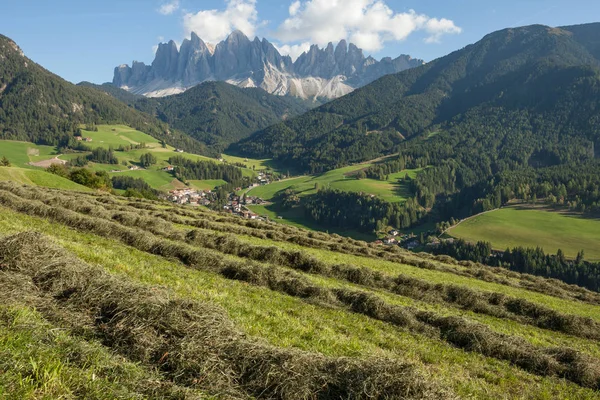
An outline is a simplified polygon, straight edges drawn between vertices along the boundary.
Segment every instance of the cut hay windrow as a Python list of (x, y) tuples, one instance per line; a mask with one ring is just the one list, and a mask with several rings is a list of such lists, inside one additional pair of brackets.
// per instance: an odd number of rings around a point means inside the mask
[[(457, 261), (447, 256), (435, 256), (425, 253), (414, 254), (410, 255), (396, 246), (380, 247), (340, 236), (302, 230), (295, 227), (252, 220), (247, 220), (237, 217), (200, 209), (193, 209), (180, 205), (170, 205), (169, 213), (155, 206), (161, 202), (142, 199), (124, 202), (115, 201), (108, 196), (98, 196), (88, 193), (79, 193), (75, 195), (79, 199), (92, 199), (96, 202), (113, 206), (112, 210), (143, 212), (153, 217), (160, 218), (168, 222), (226, 233), (237, 233), (270, 240), (295, 243), (301, 246), (346, 253), (364, 257), (377, 258), (414, 266), (420, 268), (440, 271), (537, 292), (556, 297), (587, 302), (591, 304), (600, 304), (600, 294), (551, 278), (546, 278), (514, 272), (503, 268), (491, 267), (469, 261)], [(23, 187), (24, 190), (36, 191), (37, 196), (43, 194), (42, 189), (33, 187)], [(52, 189), (43, 189), (45, 192), (61, 193), (60, 191)], [(178, 216), (185, 216), (196, 220), (186, 220)], [(459, 264), (462, 268), (454, 267)]]
[[(0, 399), (44, 399), (129, 400), (152, 399), (175, 400), (206, 400), (209, 396), (200, 390), (179, 386), (169, 381), (164, 380), (156, 368), (143, 366), (136, 362), (132, 362), (103, 346), (96, 340), (91, 341), (76, 335), (69, 334), (69, 330), (52, 324), (31, 306), (40, 302), (39, 292), (28, 276), (13, 273), (0, 275), (0, 361)], [(22, 280), (23, 286), (16, 291), (8, 292), (9, 288), (16, 290), (17, 286), (4, 285), (12, 278)], [(30, 290), (26, 301), (21, 297), (26, 291)]]
[[(61, 207), (83, 214), (114, 221), (129, 227), (139, 228), (174, 241), (182, 241), (228, 254), (261, 262), (265, 262), (287, 267), (304, 272), (343, 280), (355, 284), (374, 289), (381, 289), (410, 298), (458, 306), (462, 309), (499, 318), (506, 318), (527, 324), (588, 339), (600, 340), (600, 325), (590, 318), (567, 315), (529, 301), (496, 293), (479, 292), (463, 286), (448, 284), (432, 284), (424, 280), (401, 274), (391, 277), (367, 268), (348, 265), (329, 265), (301, 251), (290, 251), (271, 246), (250, 245), (241, 241), (232, 235), (215, 235), (196, 230), (190, 231), (186, 234), (179, 230), (172, 229), (171, 225), (162, 220), (157, 220), (138, 213), (122, 211), (112, 212), (85, 200), (72, 200), (68, 196), (56, 196), (50, 199), (45, 199), (44, 203), (56, 207)], [(174, 256), (163, 249), (159, 254), (166, 256)]]
[[(174, 206), (175, 215), (162, 211), (149, 213), (140, 208), (129, 208), (129, 204), (139, 204), (146, 206), (147, 200), (139, 199), (133, 202), (118, 202), (107, 196), (95, 196), (88, 193), (84, 194), (64, 195), (61, 191), (44, 189), (7, 184), (13, 193), (26, 197), (29, 193), (33, 192), (36, 199), (43, 200), (45, 204), (60, 206), (68, 208), (74, 205), (86, 204), (88, 206), (73, 208), (85, 213), (95, 209), (93, 215), (108, 218), (108, 214), (100, 214), (96, 207), (98, 202), (109, 212), (117, 211), (128, 212), (135, 211), (129, 220), (138, 219), (141, 213), (153, 218), (146, 220), (153, 233), (161, 234), (169, 230), (166, 225), (158, 226), (157, 218), (168, 222), (197, 227), (200, 226), (220, 232), (246, 234), (264, 238), (265, 233), (255, 229), (245, 232), (248, 228), (242, 227), (223, 226), (214, 223), (216, 213), (212, 212), (186, 208), (182, 206)], [(580, 287), (551, 279), (528, 275), (506, 270), (479, 265), (471, 262), (459, 262), (446, 256), (433, 256), (426, 254), (418, 254), (424, 259), (406, 258), (399, 253), (396, 258), (401, 257), (394, 262), (400, 262), (420, 268), (437, 270), (467, 277), (473, 277), (486, 281), (542, 293), (560, 298), (582, 301), (594, 304), (600, 304), (600, 295)], [(429, 260), (433, 259), (452, 264), (468, 265), (469, 269), (465, 270), (441, 266)], [(266, 224), (258, 221), (248, 221), (235, 217), (228, 216), (218, 219), (238, 220), (241, 225), (252, 224)], [(183, 219), (177, 215), (192, 215), (201, 213), (203, 220), (191, 221)], [(325, 235), (313, 232), (304, 232), (301, 241), (312, 240), (314, 234)], [(519, 279), (519, 283), (494, 275), (490, 271), (501, 273), (512, 279)], [(392, 255), (387, 252), (379, 251), (379, 256), (387, 260), (392, 260)], [(280, 238), (272, 237), (272, 232), (267, 232), (266, 236), (271, 240), (286, 241)], [(373, 255), (363, 254), (365, 247), (359, 249), (358, 255), (372, 257)], [(298, 229), (284, 226), (280, 229), (293, 231)], [(314, 244), (308, 247), (325, 248)], [(540, 327), (554, 326), (542, 323)], [(178, 241), (181, 237), (172, 237)], [(386, 251), (393, 250), (389, 246)], [(337, 251), (343, 251), (340, 247)], [(339, 246), (339, 242), (334, 245)]]
[[(34, 289), (27, 301), (32, 302), (47, 318), (72, 331), (96, 339), (129, 359), (157, 368), (166, 379), (186, 387), (201, 389), (221, 398), (312, 399), (450, 399), (457, 398), (450, 390), (440, 387), (433, 378), (424, 376), (415, 366), (384, 358), (357, 359), (349, 358), (335, 358), (293, 349), (281, 349), (249, 337), (238, 331), (223, 309), (207, 303), (178, 299), (164, 289), (147, 287), (116, 278), (75, 258), (39, 234), (26, 232), (0, 240), (0, 264), (3, 272), (0, 279), (9, 276), (26, 277)], [(0, 294), (5, 286), (0, 285)]]
[(225, 260), (218, 254), (208, 250), (200, 251), (186, 244), (177, 244), (157, 239), (149, 233), (92, 217), (87, 217), (69, 210), (50, 207), (38, 201), (24, 200), (8, 192), (0, 191), (0, 203), (23, 213), (45, 217), (72, 227), (113, 239), (117, 239), (140, 250), (167, 257), (177, 258), (190, 267), (219, 273), (226, 278), (240, 280), (328, 306), (343, 306), (350, 310), (397, 326), (410, 331), (443, 340), (455, 346), (501, 360), (505, 360), (530, 372), (544, 376), (555, 376), (562, 377), (582, 386), (596, 389), (600, 389), (600, 361), (571, 349), (558, 349), (535, 346), (522, 339), (495, 332), (481, 324), (469, 322), (461, 318), (448, 319), (433, 313), (388, 304), (376, 295), (358, 290), (330, 289), (313, 284), (300, 274), (283, 268)]

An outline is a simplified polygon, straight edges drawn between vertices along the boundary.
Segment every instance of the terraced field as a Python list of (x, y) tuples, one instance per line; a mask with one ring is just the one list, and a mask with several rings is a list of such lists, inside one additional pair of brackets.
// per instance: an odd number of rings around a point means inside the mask
[(0, 184), (0, 339), (0, 395), (23, 397), (136, 398), (372, 398), (439, 399), (465, 398), (598, 399), (600, 383), (600, 294), (559, 282), (440, 257), (409, 253), (395, 247), (380, 247), (351, 239), (169, 204), (104, 195), (39, 188), (4, 182)]

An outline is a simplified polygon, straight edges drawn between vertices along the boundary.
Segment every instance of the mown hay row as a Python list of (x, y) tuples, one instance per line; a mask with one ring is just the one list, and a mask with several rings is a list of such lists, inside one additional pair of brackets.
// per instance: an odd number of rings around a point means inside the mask
[(118, 222), (123, 225), (138, 228), (175, 241), (185, 240), (190, 243), (240, 257), (262, 262), (267, 262), (314, 274), (340, 279), (371, 288), (382, 289), (414, 299), (457, 305), (463, 309), (500, 318), (507, 318), (539, 327), (591, 339), (600, 339), (600, 325), (591, 319), (563, 314), (529, 301), (507, 296), (497, 293), (483, 293), (458, 285), (431, 284), (426, 281), (400, 274), (395, 277), (387, 276), (369, 269), (345, 265), (337, 265), (332, 267), (302, 251), (289, 251), (270, 246), (262, 246), (246, 244), (232, 235), (220, 236), (204, 233), (198, 230), (190, 231), (185, 235), (162, 220), (146, 217), (141, 213), (119, 211), (115, 212), (107, 211), (86, 200), (73, 200), (65, 196), (46, 199), (43, 203), (56, 207), (61, 207), (84, 214)]
[[(269, 224), (259, 221), (248, 221), (240, 218), (199, 209), (192, 209), (177, 205), (170, 205), (169, 213), (153, 205), (161, 202), (138, 199), (126, 202), (118, 202), (107, 196), (95, 196), (86, 192), (73, 195), (79, 199), (92, 199), (103, 204), (110, 205), (120, 211), (132, 211), (131, 207), (138, 212), (146, 212), (145, 208), (156, 211), (149, 214), (169, 222), (229, 233), (235, 233), (248, 235), (263, 239), (292, 242), (303, 246), (353, 254), (373, 258), (378, 258), (410, 265), (420, 268), (436, 270), (538, 292), (561, 298), (583, 301), (593, 304), (600, 304), (600, 295), (583, 288), (550, 278), (546, 278), (523, 274), (501, 268), (490, 267), (468, 261), (459, 262), (447, 256), (434, 256), (424, 253), (407, 257), (404, 251), (394, 246), (381, 248), (348, 238), (303, 230), (278, 224)], [(41, 199), (44, 192), (50, 192), (56, 195), (62, 191), (12, 185), (13, 193), (16, 189), (21, 196), (27, 190), (35, 192), (35, 199)], [(193, 221), (186, 220), (177, 216), (180, 215), (195, 218), (201, 215), (201, 219)], [(468, 269), (459, 269), (452, 265), (459, 265)], [(441, 265), (432, 261), (439, 261), (447, 265)], [(511, 281), (518, 279), (518, 283)]]
[[(471, 323), (461, 318), (452, 320), (462, 329), (452, 328), (449, 335), (445, 329), (447, 318), (410, 308), (389, 305), (373, 294), (357, 290), (327, 289), (311, 283), (300, 274), (278, 268), (225, 260), (217, 254), (198, 250), (184, 244), (177, 244), (155, 239), (148, 233), (91, 217), (86, 217), (69, 210), (55, 209), (38, 202), (23, 200), (9, 193), (0, 192), (0, 202), (22, 212), (48, 217), (72, 227), (98, 233), (107, 237), (115, 238), (144, 251), (164, 256), (177, 258), (190, 267), (218, 272), (226, 278), (241, 280), (288, 294), (330, 306), (345, 306), (352, 310), (417, 333), (432, 335), (469, 351), (475, 351), (487, 356), (508, 361), (530, 372), (542, 375), (563, 377), (583, 386), (598, 389), (600, 380), (599, 361), (569, 348), (560, 350), (534, 346), (524, 340), (495, 332), (481, 324)], [(485, 345), (477, 344), (484, 339)], [(479, 336), (470, 334), (479, 331)], [(563, 357), (566, 350), (569, 357)]]
[(424, 376), (412, 365), (384, 358), (359, 359), (326, 357), (322, 355), (291, 349), (281, 349), (247, 337), (236, 329), (223, 310), (208, 303), (179, 299), (162, 289), (145, 287), (115, 278), (74, 258), (38, 234), (27, 232), (0, 240), (0, 264), (5, 276), (27, 276), (35, 286), (36, 304), (43, 313), (64, 326), (101, 340), (104, 344), (129, 358), (158, 368), (166, 378), (183, 386), (202, 389), (223, 398), (252, 397), (270, 399), (353, 399), (372, 398), (421, 399), (456, 398), (451, 392), (436, 385), (434, 381)]

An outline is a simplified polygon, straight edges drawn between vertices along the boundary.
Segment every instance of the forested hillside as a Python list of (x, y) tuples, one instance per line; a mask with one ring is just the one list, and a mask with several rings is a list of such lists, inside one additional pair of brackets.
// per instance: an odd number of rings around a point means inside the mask
[[(598, 38), (600, 23), (573, 27), (553, 28), (539, 25), (505, 30), (489, 34), (479, 42), (421, 67), (384, 77), (374, 83), (299, 117), (268, 128), (239, 144), (238, 149), (249, 155), (274, 158), (301, 165), (304, 170), (316, 172), (398, 151), (408, 152), (415, 151), (433, 163), (448, 157), (449, 152), (471, 151), (478, 144), (477, 156), (494, 160), (494, 164), (510, 165), (532, 163), (544, 164), (593, 158), (595, 145), (598, 140), (598, 114), (596, 110), (600, 84)], [(439, 131), (445, 132), (428, 141), (413, 140), (406, 142), (405, 138), (422, 138)]]
[(81, 124), (119, 123), (128, 125), (176, 147), (181, 147), (190, 152), (206, 153), (207, 149), (202, 143), (172, 129), (166, 124), (150, 116), (123, 105), (120, 101), (92, 88), (74, 85), (44, 69), (26, 57), (16, 43), (4, 36), (0, 35), (0, 139), (31, 141), (38, 144), (57, 145), (67, 145)]
[(311, 106), (310, 102), (290, 97), (272, 95), (259, 88), (248, 88), (244, 89), (222, 82), (206, 82), (191, 89), (181, 94), (162, 98), (142, 98), (135, 103), (137, 109), (156, 116), (159, 119), (220, 151), (230, 144), (245, 138), (256, 131), (303, 113)]
[(134, 107), (136, 101), (143, 98), (143, 96), (134, 94), (122, 89), (115, 86), (110, 83), (105, 83), (100, 85), (85, 81), (77, 84), (77, 86), (90, 87), (102, 91), (127, 104)]

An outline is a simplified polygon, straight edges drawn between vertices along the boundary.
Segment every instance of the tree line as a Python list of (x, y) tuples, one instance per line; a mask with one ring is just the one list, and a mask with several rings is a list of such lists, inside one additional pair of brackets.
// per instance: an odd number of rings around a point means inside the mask
[(491, 243), (485, 242), (469, 243), (460, 239), (452, 241), (446, 240), (433, 247), (431, 252), (435, 254), (444, 254), (459, 260), (468, 260), (496, 267), (503, 267), (517, 272), (557, 279), (570, 284), (574, 284), (595, 291), (600, 291), (600, 263), (585, 261), (583, 250), (578, 253), (576, 259), (567, 259), (563, 251), (559, 249), (556, 254), (547, 254), (540, 248), (531, 248), (517, 247), (512, 249), (508, 248), (504, 251), (492, 251)]
[(367, 232), (379, 231), (389, 225), (401, 228), (407, 228), (421, 220), (427, 211), (418, 204), (414, 198), (409, 198), (404, 204), (391, 203), (370, 195), (359, 193), (323, 188), (313, 195), (303, 198), (302, 202), (307, 217), (325, 226), (349, 228)]

